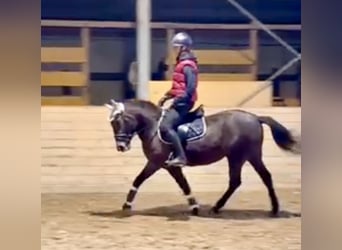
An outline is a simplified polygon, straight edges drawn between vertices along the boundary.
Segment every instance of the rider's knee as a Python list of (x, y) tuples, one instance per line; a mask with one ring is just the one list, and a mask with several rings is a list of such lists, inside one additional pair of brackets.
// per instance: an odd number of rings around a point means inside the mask
[(160, 126), (160, 131), (163, 133), (168, 133), (170, 129), (170, 126), (167, 124), (162, 123)]

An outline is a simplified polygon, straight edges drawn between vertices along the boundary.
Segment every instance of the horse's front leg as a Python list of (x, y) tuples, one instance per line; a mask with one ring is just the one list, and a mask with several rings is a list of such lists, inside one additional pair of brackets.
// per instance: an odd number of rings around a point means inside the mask
[(123, 206), (122, 209), (125, 210), (129, 210), (132, 208), (132, 204), (134, 200), (138, 190), (142, 183), (155, 173), (155, 172), (161, 168), (159, 164), (155, 164), (149, 161), (145, 166), (143, 169), (135, 179), (133, 182), (133, 184), (126, 197), (126, 201)]
[(198, 215), (199, 211), (199, 205), (196, 200), (194, 196), (191, 193), (191, 189), (189, 184), (181, 168), (175, 167), (171, 167), (167, 168), (167, 170), (169, 173), (174, 179), (182, 190), (186, 198), (187, 198), (190, 209), (193, 215)]

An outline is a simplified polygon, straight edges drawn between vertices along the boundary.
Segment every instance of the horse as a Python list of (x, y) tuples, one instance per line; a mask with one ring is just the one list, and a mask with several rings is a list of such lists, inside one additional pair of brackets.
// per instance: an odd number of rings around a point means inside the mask
[[(191, 167), (207, 165), (226, 158), (228, 163), (229, 171), (229, 185), (222, 196), (211, 209), (210, 213), (218, 213), (241, 183), (241, 172), (243, 164), (248, 161), (253, 167), (267, 188), (272, 208), (269, 215), (277, 216), (279, 212), (279, 202), (274, 188), (271, 174), (267, 169), (262, 159), (263, 130), (262, 123), (270, 127), (273, 139), (281, 149), (295, 154), (299, 154), (299, 142), (292, 132), (271, 117), (267, 116), (258, 116), (252, 113), (238, 109), (226, 110), (209, 115), (205, 114), (202, 104), (193, 111), (189, 112), (183, 123), (175, 129), (182, 139), (188, 161), (186, 167)], [(199, 205), (196, 199), (192, 194), (190, 186), (183, 172), (181, 167), (166, 166), (165, 161), (172, 156), (172, 149), (168, 140), (160, 133), (159, 128), (160, 121), (167, 110), (160, 107), (149, 101), (134, 99), (117, 102), (111, 98), (110, 103), (103, 104), (111, 111), (108, 118), (113, 133), (117, 151), (124, 152), (129, 151), (132, 138), (136, 135), (140, 138), (144, 155), (148, 162), (134, 180), (121, 210), (132, 211), (132, 204), (141, 185), (158, 170), (165, 169), (176, 182), (187, 199), (192, 215), (199, 215)]]

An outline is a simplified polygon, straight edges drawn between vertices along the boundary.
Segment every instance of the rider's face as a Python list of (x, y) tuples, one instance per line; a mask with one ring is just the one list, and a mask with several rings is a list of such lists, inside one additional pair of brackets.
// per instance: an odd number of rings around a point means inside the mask
[(181, 49), (182, 48), (178, 46), (174, 46), (173, 49), (173, 53), (175, 57), (177, 57)]

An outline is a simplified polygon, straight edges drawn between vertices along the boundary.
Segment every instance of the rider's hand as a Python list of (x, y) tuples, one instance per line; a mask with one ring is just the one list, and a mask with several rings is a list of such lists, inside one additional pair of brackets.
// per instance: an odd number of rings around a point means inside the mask
[(173, 96), (168, 92), (159, 100), (158, 105), (160, 107), (162, 107), (166, 101), (173, 98)]
[(163, 106), (166, 100), (166, 97), (165, 96), (161, 98), (158, 102), (158, 106), (161, 107)]
[(189, 102), (189, 98), (187, 94), (183, 94), (185, 95), (179, 96), (176, 98), (174, 100), (172, 104), (172, 106), (183, 106), (188, 104)]

